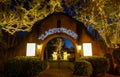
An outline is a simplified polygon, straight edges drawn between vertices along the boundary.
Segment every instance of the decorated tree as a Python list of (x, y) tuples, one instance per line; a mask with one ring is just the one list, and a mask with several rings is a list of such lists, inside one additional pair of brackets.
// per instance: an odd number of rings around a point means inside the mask
[[(60, 11), (65, 12), (71, 15), (76, 19), (83, 22), (86, 26), (87, 27), (91, 26), (92, 28), (93, 29), (98, 31), (108, 47), (112, 47), (115, 48), (118, 43), (119, 45), (120, 37), (120, 33), (119, 35), (120, 29), (120, 1), (118, 0), (0, 0), (0, 30), (4, 30), (11, 34), (12, 35), (20, 31), (27, 31), (27, 32), (31, 31), (32, 27), (35, 22), (44, 18), (55, 11)], [(2, 34), (2, 32), (0, 32), (1, 36)]]
[[(15, 46), (19, 43), (18, 40), (19, 42), (18, 38), (19, 39), (17, 35), (19, 35), (18, 33), (16, 36), (16, 33), (21, 32), (27, 32), (31, 31), (31, 29), (34, 23), (44, 18), (48, 15), (54, 12), (55, 11), (60, 10), (61, 8), (60, 4), (60, 0), (0, 0), (0, 44), (1, 44), (0, 48), (3, 49), (2, 45), (4, 44), (5, 48), (6, 50), (6, 48), (10, 48)], [(8, 32), (6, 33), (8, 34), (4, 33), (6, 35), (4, 36), (2, 31), (4, 30), (4, 32)], [(20, 36), (19, 37), (22, 35), (20, 33)]]
[(33, 25), (35, 22), (44, 18), (48, 15), (54, 12), (55, 10), (54, 11), (55, 7), (57, 9), (58, 7), (61, 8), (60, 4), (60, 0), (0, 0), (0, 16), (1, 20), (0, 21), (0, 25), (2, 28), (3, 29), (11, 34), (14, 34), (15, 32), (22, 31), (31, 31), (31, 29)]
[(120, 37), (120, 33), (119, 35), (120, 29), (119, 30), (120, 18), (120, 1), (116, 0), (80, 0), (72, 1), (74, 0), (69, 0), (69, 2), (65, 0), (63, 0), (63, 6), (65, 7), (64, 9), (66, 12), (67, 10), (69, 14), (74, 15), (74, 19), (75, 18), (80, 21), (84, 22), (84, 23), (88, 28), (88, 26), (92, 26), (92, 28), (98, 31), (104, 40), (106, 44), (108, 47), (112, 47), (115, 48), (118, 43), (119, 45)]

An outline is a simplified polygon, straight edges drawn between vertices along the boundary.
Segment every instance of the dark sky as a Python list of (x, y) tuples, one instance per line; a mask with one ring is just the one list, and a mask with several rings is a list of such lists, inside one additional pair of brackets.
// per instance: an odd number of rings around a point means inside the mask
[(63, 38), (64, 43), (65, 41), (65, 46), (68, 48), (73, 48), (74, 47), (72, 42), (68, 39), (67, 38)]

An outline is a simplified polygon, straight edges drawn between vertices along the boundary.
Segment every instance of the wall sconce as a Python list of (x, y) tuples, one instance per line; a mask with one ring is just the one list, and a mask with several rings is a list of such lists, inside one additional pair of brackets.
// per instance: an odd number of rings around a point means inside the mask
[(39, 44), (35, 47), (37, 48), (36, 52), (36, 56), (40, 56), (41, 54), (42, 46), (43, 45)]
[(41, 45), (37, 45), (37, 49), (40, 49), (41, 47)]
[(80, 45), (78, 45), (78, 50), (81, 50), (82, 46)]

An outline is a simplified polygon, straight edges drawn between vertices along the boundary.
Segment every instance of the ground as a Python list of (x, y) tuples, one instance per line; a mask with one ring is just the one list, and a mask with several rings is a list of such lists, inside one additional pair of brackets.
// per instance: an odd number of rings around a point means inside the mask
[[(49, 65), (48, 69), (45, 70), (47, 71), (45, 71), (41, 73), (40, 73), (38, 77), (87, 77), (89, 76), (84, 76), (74, 75), (73, 72), (73, 68), (70, 67), (73, 67), (72, 63), (68, 62), (62, 62), (59, 67), (58, 63), (57, 65), (57, 62), (53, 62), (49, 63)], [(120, 77), (120, 76), (107, 74), (101, 74), (97, 75), (97, 77)]]

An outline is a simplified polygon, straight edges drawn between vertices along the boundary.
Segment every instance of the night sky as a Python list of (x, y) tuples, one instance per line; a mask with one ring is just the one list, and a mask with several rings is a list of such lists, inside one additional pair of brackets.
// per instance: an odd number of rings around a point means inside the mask
[(65, 41), (65, 46), (68, 48), (73, 48), (74, 47), (72, 42), (66, 38), (63, 38), (64, 43)]

